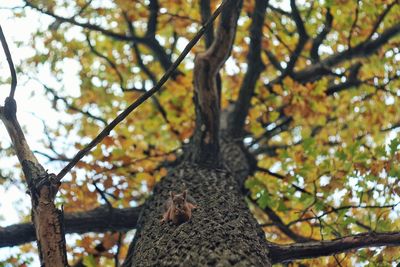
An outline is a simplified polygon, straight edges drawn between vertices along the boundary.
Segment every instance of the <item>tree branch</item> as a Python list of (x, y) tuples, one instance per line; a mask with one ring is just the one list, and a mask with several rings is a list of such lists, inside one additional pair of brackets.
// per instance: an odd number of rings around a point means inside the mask
[[(111, 59), (106, 56), (102, 54), (98, 51), (96, 49), (91, 42), (90, 39), (89, 33), (87, 33), (86, 36), (86, 40), (91, 52), (97, 56), (105, 60), (113, 70), (114, 70), (118, 77), (120, 86), (123, 91), (127, 90), (124, 85), (124, 81), (123, 77), (116, 64)], [(141, 90), (136, 90), (139, 91)]]
[(89, 30), (93, 30), (101, 33), (109, 37), (113, 38), (117, 40), (131, 41), (132, 40), (144, 42), (145, 38), (136, 37), (130, 36), (124, 35), (126, 34), (117, 33), (107, 29), (105, 29), (97, 25), (89, 23), (85, 23), (79, 22), (75, 20), (75, 16), (70, 18), (63, 17), (55, 14), (36, 5), (27, 0), (23, 0), (27, 7), (28, 6), (40, 12), (41, 13), (48, 15), (61, 22), (67, 22), (72, 24)]
[(282, 220), (271, 208), (267, 206), (263, 210), (268, 216), (275, 226), (287, 236), (293, 240), (293, 241), (301, 243), (312, 241), (313, 239), (302, 236), (297, 234), (290, 229), (290, 226), (286, 225)]
[(295, 0), (290, 0), (290, 5), (292, 10), (291, 15), (291, 16), (295, 22), (297, 30), (299, 35), (299, 39), (295, 49), (290, 57), (290, 59), (288, 63), (287, 62), (287, 66), (281, 76), (281, 80), (282, 79), (288, 75), (291, 76), (296, 63), (309, 37), (307, 33), (305, 28), (304, 23), (300, 15), (300, 13), (296, 5)]
[(350, 250), (368, 247), (387, 246), (400, 246), (400, 232), (393, 232), (381, 233), (369, 232), (336, 239), (329, 241), (322, 241), (282, 245), (270, 244), (269, 246), (272, 263), (277, 263), (300, 259), (320, 257), (323, 256), (328, 256), (333, 254), (342, 253)]
[(111, 30), (105, 29), (97, 25), (89, 23), (83, 23), (76, 20), (75, 16), (68, 18), (57, 15), (34, 4), (27, 0), (24, 0), (25, 4), (30, 7), (42, 13), (50, 16), (61, 22), (67, 22), (73, 25), (81, 27), (90, 30), (99, 32), (103, 34), (116, 40), (123, 41), (132, 41), (143, 44), (150, 48), (159, 60), (163, 68), (167, 71), (172, 64), (167, 54), (163, 48), (155, 38), (154, 36), (149, 36), (141, 37), (135, 35), (131, 36), (121, 33), (117, 33)]
[(330, 31), (332, 27), (333, 19), (333, 17), (331, 13), (330, 8), (328, 8), (326, 14), (326, 19), (323, 28), (313, 40), (311, 50), (310, 52), (310, 56), (314, 64), (320, 60), (318, 52), (320, 46)]
[[(211, 15), (210, 0), (200, 0), (201, 21), (203, 25), (208, 19)], [(205, 38), (206, 48), (209, 48), (213, 42), (214, 38), (214, 32), (213, 25), (211, 25), (209, 29), (205, 32)]]
[[(91, 232), (96, 232), (100, 233), (110, 231), (128, 231), (135, 228), (138, 217), (141, 210), (141, 207), (118, 209), (112, 208), (111, 210), (108, 206), (104, 205), (89, 211), (82, 212), (68, 213), (64, 214), (65, 233), (69, 234), (73, 233), (80, 234)], [(35, 241), (36, 239), (34, 227), (31, 223), (22, 223), (0, 228), (0, 247), (8, 247), (20, 245), (29, 242)]]
[(159, 5), (158, 0), (150, 0), (149, 7), (150, 14), (148, 19), (146, 36), (151, 36), (149, 37), (155, 38), (155, 34), (157, 29), (157, 21), (158, 17)]
[(14, 99), (14, 96), (17, 84), (17, 78), (16, 73), (11, 55), (1, 26), (0, 27), (0, 39), (4, 52), (6, 56), (11, 74), (12, 81), (11, 83), (11, 87), (10, 91), (9, 96), (10, 99)]
[(353, 32), (357, 24), (359, 15), (360, 2), (361, 2), (360, 0), (356, 0), (356, 8), (354, 14), (355, 12), (355, 18), (350, 29), (348, 38), (347, 42), (349, 49), (351, 46), (351, 41)]
[(399, 0), (395, 0), (390, 4), (389, 4), (385, 10), (380, 14), (371, 32), (367, 38), (367, 40), (371, 39), (374, 34), (375, 33), (376, 33), (383, 20), (385, 19), (386, 15), (390, 12), (391, 8), (395, 6), (395, 5), (399, 3)]
[(59, 96), (54, 89), (44, 84), (40, 81), (36, 79), (39, 83), (41, 83), (44, 88), (46, 92), (52, 95), (54, 99), (53, 105), (59, 100), (63, 102), (67, 108), (67, 109), (80, 113), (85, 116), (94, 120), (100, 122), (104, 125), (106, 125), (107, 123), (108, 122), (104, 119), (91, 113), (90, 111), (85, 111), (81, 109), (70, 103), (66, 97)]
[(265, 16), (265, 11), (269, 1), (263, 0), (256, 0), (252, 18), (252, 23), (250, 29), (250, 40), (249, 51), (247, 57), (247, 64), (248, 68), (240, 87), (238, 99), (236, 101), (234, 105), (234, 110), (230, 116), (229, 131), (233, 137), (240, 137), (243, 133), (246, 118), (250, 108), (250, 103), (254, 93), (255, 87), (261, 73), (265, 67), (261, 58), (261, 50), (262, 32)]
[(319, 79), (324, 75), (329, 74), (330, 72), (329, 68), (339, 64), (346, 60), (350, 60), (356, 58), (360, 58), (365, 57), (373, 53), (395, 36), (400, 33), (400, 23), (398, 23), (393, 26), (385, 30), (380, 36), (375, 39), (367, 39), (359, 44), (342, 52), (336, 54), (328, 57), (318, 63), (305, 68), (303, 70), (293, 73), (294, 79), (298, 81), (303, 83), (315, 81)]
[(194, 88), (195, 94), (194, 98), (196, 115), (196, 128), (193, 138), (193, 143), (196, 148), (191, 156), (192, 160), (197, 163), (214, 167), (220, 163), (219, 158), (219, 149), (220, 95), (221, 93), (217, 77), (220, 69), (230, 55), (236, 32), (237, 22), (241, 10), (242, 0), (224, 0), (220, 6), (227, 7), (223, 9), (215, 37), (214, 41), (211, 45), (205, 52), (198, 54), (195, 60), (195, 65), (193, 73), (194, 79)]

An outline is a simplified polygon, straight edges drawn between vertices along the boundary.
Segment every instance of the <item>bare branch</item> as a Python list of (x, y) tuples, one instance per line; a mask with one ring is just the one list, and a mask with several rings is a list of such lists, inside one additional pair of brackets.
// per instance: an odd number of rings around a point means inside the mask
[(387, 246), (400, 246), (400, 233), (398, 232), (377, 233), (373, 232), (369, 232), (336, 239), (329, 241), (322, 241), (301, 243), (286, 245), (269, 244), (270, 254), (273, 263), (278, 263), (292, 260), (325, 256), (341, 253), (351, 250), (368, 247)]
[(107, 121), (104, 119), (91, 113), (90, 111), (85, 111), (81, 109), (70, 103), (66, 97), (59, 96), (56, 92), (56, 90), (44, 84), (40, 81), (37, 79), (36, 79), (38, 82), (42, 84), (42, 85), (45, 89), (45, 91), (53, 96), (55, 102), (57, 102), (59, 100), (63, 102), (67, 108), (67, 109), (80, 113), (85, 116), (94, 120), (100, 122), (105, 125), (107, 124)]
[(265, 49), (264, 51), (270, 62), (274, 67), (282, 73), (284, 70), (281, 65), (280, 63), (274, 54), (269, 50)]
[(281, 15), (288, 16), (286, 17), (291, 17), (291, 13), (279, 8), (274, 6), (269, 3), (268, 6), (268, 8), (277, 13)]
[(83, 23), (76, 20), (75, 16), (68, 18), (57, 15), (49, 11), (34, 4), (27, 0), (23, 0), (26, 4), (26, 5), (42, 13), (50, 16), (61, 22), (67, 22), (73, 25), (81, 27), (85, 29), (99, 32), (107, 36), (116, 40), (123, 41), (132, 41), (140, 43), (147, 46), (152, 50), (159, 60), (164, 69), (167, 70), (172, 64), (168, 56), (163, 48), (155, 38), (150, 36), (146, 36), (142, 37), (134, 35), (127, 35), (122, 33), (118, 33), (108, 29), (105, 29), (97, 25), (89, 23)]
[(122, 75), (117, 66), (111, 59), (97, 51), (91, 42), (90, 39), (89, 33), (86, 34), (86, 39), (89, 47), (92, 53), (101, 58), (104, 59), (115, 72), (117, 75), (119, 80), (120, 86), (122, 89), (123, 90), (127, 90), (124, 85), (124, 80)]
[(250, 103), (254, 93), (255, 87), (261, 73), (265, 67), (261, 58), (261, 50), (262, 32), (265, 16), (265, 11), (269, 1), (263, 0), (256, 0), (252, 18), (252, 23), (250, 29), (250, 40), (249, 51), (247, 57), (247, 62), (248, 68), (240, 87), (239, 96), (235, 104), (234, 109), (230, 117), (229, 130), (233, 137), (238, 137), (243, 134), (244, 126), (247, 115), (250, 108)]

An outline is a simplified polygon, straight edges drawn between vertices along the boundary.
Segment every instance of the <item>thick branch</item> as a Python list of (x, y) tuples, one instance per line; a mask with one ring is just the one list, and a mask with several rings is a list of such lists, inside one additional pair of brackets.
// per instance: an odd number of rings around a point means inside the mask
[(385, 30), (380, 36), (375, 39), (368, 39), (352, 48), (328, 57), (318, 63), (304, 69), (293, 74), (295, 80), (303, 83), (315, 81), (321, 78), (322, 76), (330, 73), (330, 68), (341, 63), (346, 60), (350, 60), (356, 58), (360, 58), (365, 57), (370, 55), (376, 51), (382, 46), (387, 43), (390, 39), (394, 37), (400, 33), (400, 23), (399, 23)]
[(265, 16), (265, 10), (269, 2), (265, 0), (256, 0), (255, 7), (253, 12), (251, 28), (250, 29), (250, 41), (249, 52), (247, 56), (247, 64), (248, 68), (241, 85), (238, 98), (235, 104), (233, 113), (231, 114), (229, 126), (231, 127), (230, 132), (235, 138), (242, 134), (248, 112), (250, 108), (250, 104), (255, 88), (257, 81), (265, 67), (261, 58), (261, 50), (262, 32)]
[[(95, 209), (85, 212), (68, 213), (64, 215), (65, 234), (75, 233), (80, 234), (91, 232), (124, 231), (128, 231), (136, 227), (136, 223), (141, 207), (118, 209), (109, 209), (108, 206), (102, 206)], [(34, 227), (31, 223), (22, 223), (0, 228), (0, 247), (7, 247), (19, 245), (29, 242), (35, 241), (36, 239)]]
[[(203, 24), (206, 22), (211, 15), (210, 0), (200, 0), (200, 8), (202, 23)], [(205, 33), (205, 39), (206, 47), (209, 48), (213, 42), (214, 38), (214, 32), (213, 25), (211, 25), (207, 31)]]
[(157, 21), (158, 17), (159, 5), (158, 0), (150, 0), (149, 9), (150, 13), (147, 25), (147, 30), (146, 35), (148, 36), (155, 37), (155, 35), (157, 28)]
[(364, 233), (356, 235), (344, 237), (329, 241), (324, 241), (301, 243), (286, 245), (269, 245), (271, 259), (273, 263), (283, 262), (292, 260), (328, 256), (334, 254), (345, 252), (350, 250), (368, 247), (387, 246), (400, 246), (400, 232), (377, 233), (371, 232), (369, 233)]
[(217, 77), (220, 69), (230, 55), (236, 32), (237, 22), (240, 12), (242, 4), (242, 0), (224, 0), (220, 7), (224, 7), (218, 27), (216, 35), (213, 43), (204, 53), (198, 54), (195, 60), (194, 74), (194, 78), (196, 121), (196, 129), (193, 139), (193, 143), (196, 148), (193, 152), (192, 160), (197, 163), (212, 166), (220, 164), (219, 157), (219, 134), (220, 112), (220, 90)]

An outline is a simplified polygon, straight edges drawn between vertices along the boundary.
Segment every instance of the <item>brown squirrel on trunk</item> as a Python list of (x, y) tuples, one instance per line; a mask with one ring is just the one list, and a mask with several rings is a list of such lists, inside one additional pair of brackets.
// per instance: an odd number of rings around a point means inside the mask
[(177, 225), (187, 221), (191, 219), (193, 209), (197, 208), (197, 206), (187, 201), (188, 195), (186, 189), (180, 194), (175, 194), (174, 192), (170, 192), (170, 196), (166, 203), (166, 210), (160, 223), (171, 221)]

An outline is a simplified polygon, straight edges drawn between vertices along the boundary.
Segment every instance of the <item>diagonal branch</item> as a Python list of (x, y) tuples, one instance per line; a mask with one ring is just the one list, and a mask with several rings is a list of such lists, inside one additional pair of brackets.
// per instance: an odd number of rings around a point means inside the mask
[(379, 27), (385, 18), (388, 13), (389, 13), (392, 8), (393, 7), (397, 4), (399, 4), (399, 0), (395, 0), (390, 4), (389, 4), (385, 10), (380, 14), (375, 24), (374, 25), (372, 30), (368, 37), (366, 39), (368, 40), (372, 38), (372, 37), (377, 31)]
[(150, 90), (143, 94), (119, 115), (98, 134), (92, 141), (76, 154), (69, 164), (63, 168), (57, 176), (57, 180), (60, 181), (76, 164), (98, 144), (122, 121), (134, 110), (154, 94), (161, 89), (161, 88), (165, 83), (173, 74), (179, 65), (205, 32), (205, 31), (211, 24), (221, 12), (224, 5), (222, 3), (220, 6), (214, 13), (203, 27), (199, 31), (194, 37), (186, 46), (183, 51), (173, 64), (170, 67), (155, 86)]
[(124, 81), (123, 77), (116, 64), (108, 57), (104, 55), (98, 51), (96, 49), (91, 42), (90, 39), (89, 33), (86, 33), (86, 40), (91, 52), (97, 56), (105, 60), (113, 70), (114, 70), (118, 77), (121, 89), (123, 90), (127, 90), (124, 85)]
[(342, 52), (332, 55), (322, 60), (318, 63), (312, 65), (294, 73), (293, 74), (294, 79), (298, 81), (303, 83), (315, 81), (319, 79), (323, 76), (330, 73), (329, 67), (330, 68), (339, 64), (347, 60), (347, 61), (356, 58), (361, 58), (366, 57), (370, 55), (376, 51), (385, 44), (391, 39), (400, 33), (400, 23), (397, 23), (380, 34), (380, 36), (375, 39), (367, 39), (359, 44)]
[[(100, 233), (110, 231), (128, 231), (135, 228), (138, 217), (142, 207), (140, 207), (117, 209), (111, 209), (107, 206), (104, 205), (89, 211), (82, 212), (66, 213), (64, 217), (65, 234), (69, 234), (73, 233), (80, 234), (91, 232), (96, 232)], [(0, 228), (0, 248), (20, 245), (29, 242), (35, 241), (36, 239), (34, 227), (31, 223), (23, 223), (11, 225), (6, 227)]]
[(327, 256), (348, 251), (367, 247), (388, 246), (400, 246), (400, 232), (391, 232), (381, 233), (369, 232), (336, 239), (329, 241), (322, 241), (301, 243), (286, 245), (269, 244), (270, 254), (273, 263), (277, 263), (300, 259), (320, 257), (323, 256)]

